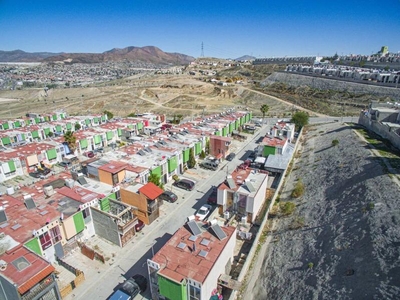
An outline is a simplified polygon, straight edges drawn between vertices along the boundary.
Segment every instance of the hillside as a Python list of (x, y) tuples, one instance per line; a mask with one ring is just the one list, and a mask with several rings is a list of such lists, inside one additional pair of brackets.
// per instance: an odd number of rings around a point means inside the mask
[[(291, 216), (272, 219), (275, 224), (266, 244), (266, 253), (260, 252), (255, 269), (249, 278), (261, 278), (247, 286), (246, 299), (396, 299), (400, 293), (400, 270), (398, 258), (400, 254), (400, 217), (398, 212), (400, 208), (397, 197), (399, 190), (398, 171), (387, 164), (398, 164), (398, 158), (383, 159), (375, 155), (382, 155), (377, 151), (372, 152), (366, 141), (360, 138), (355, 128), (337, 122), (313, 127), (302, 137), (301, 146), (291, 173), (285, 180), (285, 185), (280, 196), (280, 202), (291, 201), (297, 206)], [(304, 194), (298, 198), (292, 198), (291, 193), (299, 180), (304, 184)], [(338, 146), (332, 146), (332, 140), (338, 140)]]
[(93, 63), (128, 60), (129, 61), (138, 61), (156, 64), (187, 64), (194, 60), (193, 57), (177, 53), (170, 53), (164, 52), (158, 48), (153, 46), (139, 47), (132, 47), (134, 46), (120, 49), (116, 48), (100, 53), (64, 53), (60, 55), (48, 57), (42, 61), (46, 62), (67, 61), (70, 63)]
[(98, 63), (112, 61), (120, 61), (125, 60), (167, 65), (168, 64), (187, 64), (194, 60), (194, 57), (179, 53), (167, 53), (158, 48), (153, 46), (139, 47), (130, 46), (122, 49), (116, 48), (100, 53), (61, 53), (41, 52), (31, 53), (20, 50), (8, 51), (0, 51), (0, 62), (56, 62), (79, 63)]

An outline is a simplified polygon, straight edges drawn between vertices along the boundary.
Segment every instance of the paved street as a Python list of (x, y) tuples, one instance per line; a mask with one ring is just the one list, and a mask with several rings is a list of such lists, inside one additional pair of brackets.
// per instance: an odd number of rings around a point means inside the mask
[[(268, 131), (266, 125), (253, 136), (243, 143), (233, 142), (233, 146), (236, 156), (232, 162), (224, 161), (219, 170), (215, 172), (198, 168), (190, 170), (180, 177), (196, 180), (196, 188), (190, 192), (185, 191), (167, 184), (164, 189), (171, 190), (178, 195), (179, 199), (176, 203), (164, 203), (161, 209), (160, 217), (150, 225), (144, 227), (143, 232), (135, 236), (131, 242), (122, 249), (96, 237), (86, 243), (92, 245), (97, 244), (111, 258), (104, 264), (97, 261), (92, 261), (81, 254), (77, 251), (65, 258), (66, 262), (83, 271), (85, 275), (85, 281), (68, 295), (65, 299), (106, 299), (112, 294), (116, 286), (127, 278), (135, 274), (141, 274), (147, 276), (146, 260), (152, 257), (175, 232), (179, 228), (184, 224), (188, 216), (193, 215), (206, 201), (211, 187), (223, 181), (227, 174), (231, 172), (241, 161), (246, 158), (256, 145), (256, 141)], [(150, 299), (150, 293), (148, 288), (144, 295), (140, 295), (135, 299)]]

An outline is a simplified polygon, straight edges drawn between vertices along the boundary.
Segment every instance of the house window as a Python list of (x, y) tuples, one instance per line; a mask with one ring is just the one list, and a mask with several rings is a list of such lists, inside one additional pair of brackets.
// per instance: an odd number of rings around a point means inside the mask
[(39, 236), (39, 239), (43, 250), (47, 249), (48, 248), (52, 245), (51, 238), (48, 232), (46, 232)]
[(53, 245), (54, 244), (58, 242), (61, 241), (62, 238), (59, 227), (57, 226), (54, 227), (50, 229), (50, 233)]
[(200, 288), (192, 286), (191, 284), (189, 287), (189, 299), (192, 300), (197, 300), (201, 299), (200, 296), (201, 296), (201, 292)]

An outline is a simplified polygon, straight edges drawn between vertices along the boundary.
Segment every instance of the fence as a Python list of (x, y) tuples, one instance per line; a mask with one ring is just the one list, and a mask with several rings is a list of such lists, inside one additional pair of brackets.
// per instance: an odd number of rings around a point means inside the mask
[(76, 276), (75, 279), (65, 286), (60, 288), (60, 294), (62, 298), (64, 298), (70, 293), (85, 280), (84, 273), (65, 262), (59, 258), (57, 258), (57, 260), (58, 264), (66, 269), (72, 273)]

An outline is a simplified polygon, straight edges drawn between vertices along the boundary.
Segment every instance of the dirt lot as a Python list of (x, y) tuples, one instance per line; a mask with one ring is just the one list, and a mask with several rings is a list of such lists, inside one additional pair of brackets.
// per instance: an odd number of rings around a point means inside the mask
[[(358, 137), (351, 127), (337, 123), (332, 123), (316, 127), (305, 134), (300, 156), (296, 161), (292, 172), (287, 179), (286, 186), (279, 201), (292, 201), (298, 206), (290, 217), (275, 219), (275, 227), (263, 263), (260, 274), (252, 274), (260, 277), (254, 288), (247, 288), (254, 293), (251, 299), (397, 299), (400, 294), (400, 205), (398, 201), (399, 189), (396, 175), (389, 174), (381, 159), (373, 155), (367, 144)], [(297, 199), (291, 199), (290, 194), (295, 184), (300, 178), (305, 185), (304, 195)], [(296, 222), (301, 224), (298, 229), (291, 229)], [(331, 146), (334, 139), (339, 140), (339, 145)]]
[(0, 98), (10, 98), (20, 100), (4, 104), (0, 114), (0, 118), (6, 118), (23, 116), (28, 112), (49, 112), (59, 109), (64, 109), (70, 114), (81, 114), (100, 113), (106, 110), (111, 111), (116, 116), (125, 117), (131, 113), (142, 113), (147, 112), (164, 113), (171, 117), (179, 114), (183, 116), (198, 116), (202, 114), (208, 114), (219, 113), (226, 109), (234, 107), (242, 109), (246, 108), (261, 116), (260, 108), (264, 103), (270, 106), (270, 115), (281, 115), (292, 111), (293, 105), (256, 92), (251, 90), (251, 84), (232, 84), (228, 86), (222, 86), (209, 82), (210, 78), (197, 78), (187, 75), (161, 75), (149, 74), (145, 75), (126, 78), (110, 82), (92, 85), (84, 88), (63, 88), (51, 89), (46, 92), (42, 89), (30, 88), (19, 90), (0, 90)]

